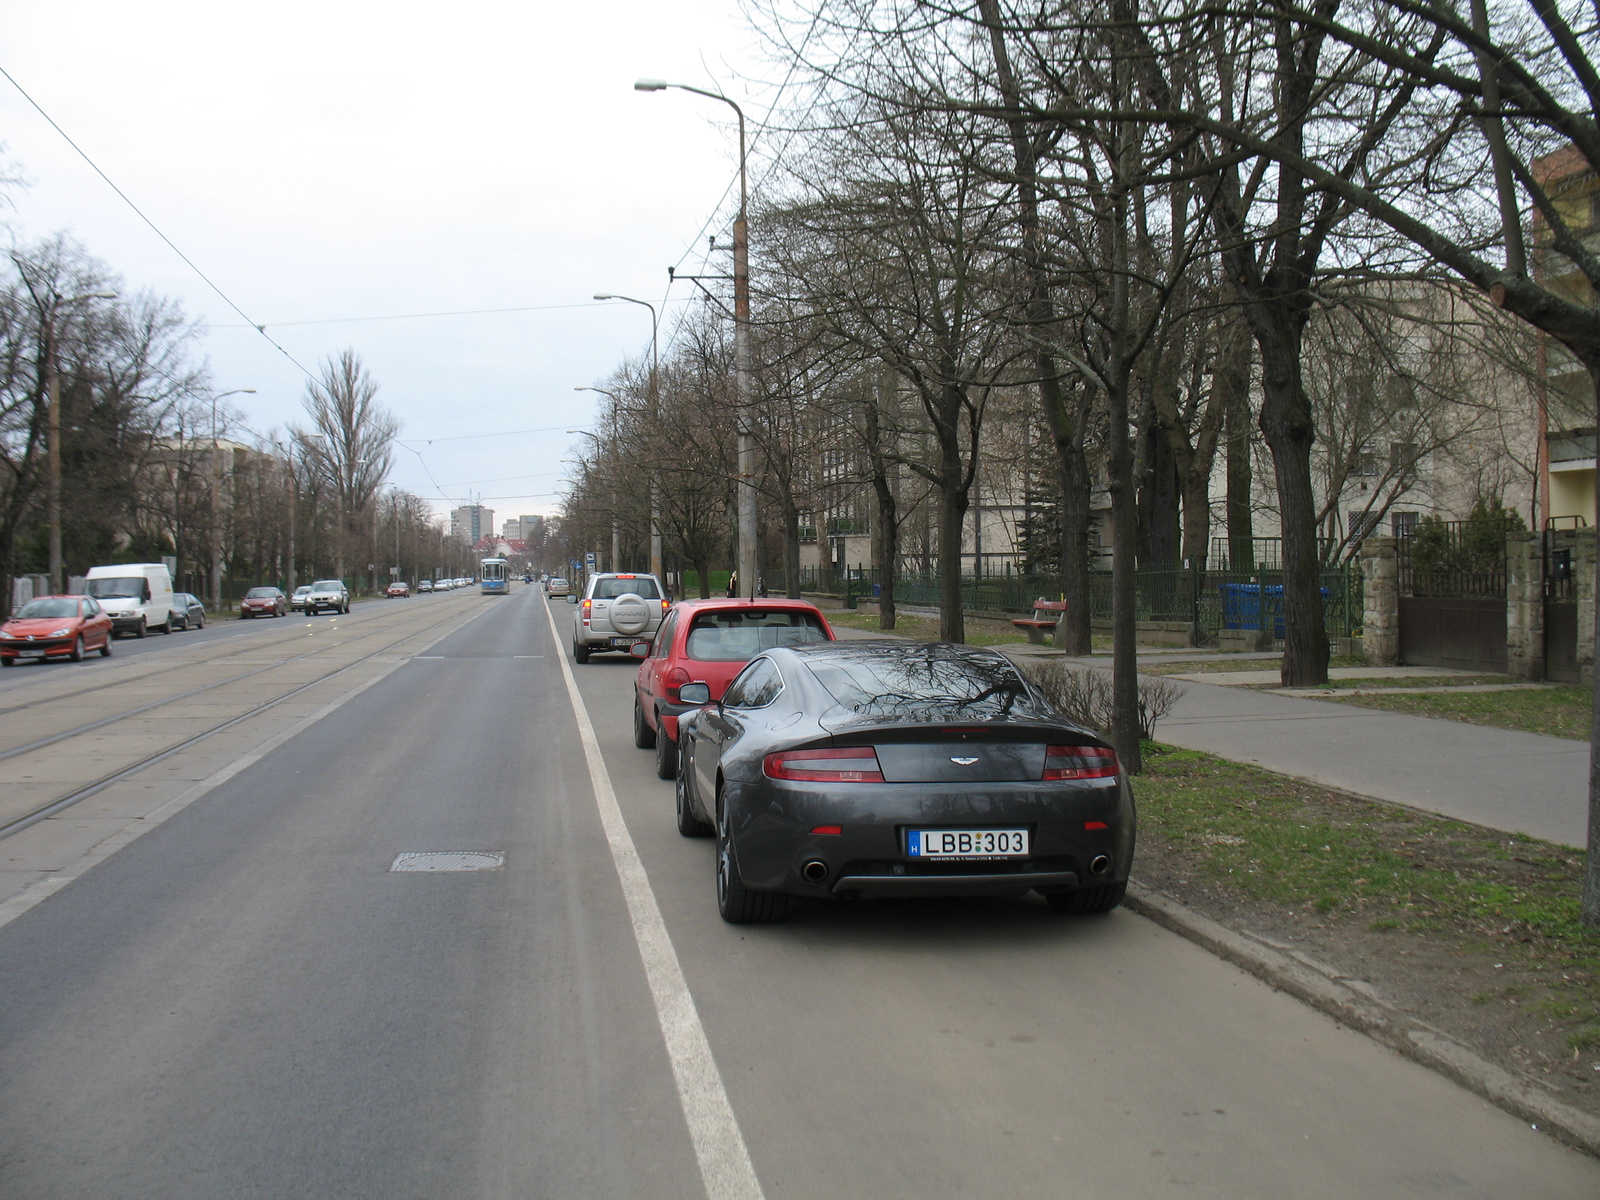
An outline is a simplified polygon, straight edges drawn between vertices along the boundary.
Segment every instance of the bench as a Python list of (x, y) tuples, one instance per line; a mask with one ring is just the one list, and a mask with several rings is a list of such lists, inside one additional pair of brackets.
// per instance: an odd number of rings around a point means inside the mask
[(1067, 608), (1066, 601), (1051, 601), (1040, 598), (1034, 602), (1033, 609), (1036, 616), (1032, 618), (1018, 618), (1011, 621), (1012, 625), (1025, 631), (1030, 644), (1045, 645), (1045, 634), (1053, 634), (1060, 618), (1043, 619), (1036, 614), (1047, 613), (1064, 614)]

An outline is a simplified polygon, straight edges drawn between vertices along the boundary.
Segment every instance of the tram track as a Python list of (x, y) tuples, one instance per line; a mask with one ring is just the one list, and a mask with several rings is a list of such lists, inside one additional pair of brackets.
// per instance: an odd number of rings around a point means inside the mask
[[(102, 679), (73, 690), (25, 700), (19, 703), (0, 706), (0, 718), (12, 713), (28, 710), (134, 683), (142, 683), (197, 666), (207, 666), (259, 652), (265, 647), (253, 641), (249, 646), (235, 648), (229, 647), (223, 652), (210, 657), (192, 658), (144, 672), (133, 673), (107, 681)], [(385, 610), (377, 610), (364, 613), (357, 609), (355, 614), (364, 619), (355, 623), (364, 624), (378, 617)], [(118, 666), (126, 663), (135, 669), (140, 663), (138, 659), (114, 659)], [(31, 686), (46, 686), (49, 680), (41, 680), (38, 685), (24, 684), (21, 688), (13, 687), (7, 691), (24, 690)], [(47, 664), (59, 670), (61, 664)], [(270, 634), (270, 629), (262, 632)]]
[[(449, 613), (317, 676), (194, 733), (123, 764), (0, 823), (0, 840), (9, 837), (209, 738), (237, 726), (336, 677), (384, 655), (393, 653), (406, 643), (450, 625), (443, 637), (492, 610), (480, 608)], [(1, 753), (1, 762), (104, 729), (157, 708), (169, 706), (181, 700), (341, 648), (349, 648), (351, 642), (382, 633), (371, 629), (349, 639), (276, 662), (252, 671), (155, 700)], [(222, 661), (230, 654), (207, 662)]]

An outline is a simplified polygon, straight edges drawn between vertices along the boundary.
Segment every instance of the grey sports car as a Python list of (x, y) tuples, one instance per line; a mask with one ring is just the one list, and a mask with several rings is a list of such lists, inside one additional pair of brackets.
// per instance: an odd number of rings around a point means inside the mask
[[(782, 920), (791, 895), (840, 898), (1041, 893), (1058, 912), (1104, 913), (1122, 901), (1134, 851), (1136, 819), (1132, 790), (1105, 740), (1057, 714), (1002, 654), (959, 645), (850, 641), (775, 648), (753, 659), (717, 702), (681, 718), (677, 813), (682, 835), (717, 837), (716, 895), (723, 919), (737, 923)], [(678, 689), (684, 701), (703, 700), (695, 682)]]

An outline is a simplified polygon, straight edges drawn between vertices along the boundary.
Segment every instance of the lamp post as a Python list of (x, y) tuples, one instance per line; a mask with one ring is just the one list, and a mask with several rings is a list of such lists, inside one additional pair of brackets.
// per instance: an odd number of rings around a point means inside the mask
[[(620, 520), (618, 508), (617, 465), (616, 459), (617, 437), (617, 411), (618, 399), (614, 393), (593, 387), (576, 387), (577, 391), (595, 391), (612, 398), (612, 435), (611, 504), (612, 513), (611, 568), (614, 574), (620, 572)], [(570, 434), (579, 434), (595, 439), (598, 449), (601, 444), (600, 438), (591, 431), (574, 429), (565, 431)]]
[(744, 114), (738, 104), (722, 94), (690, 86), (651, 79), (639, 79), (634, 86), (637, 91), (654, 92), (674, 88), (723, 102), (735, 110), (739, 124), (740, 205), (733, 232), (736, 356), (736, 384), (738, 399), (738, 553), (739, 595), (753, 598), (757, 587), (756, 536), (755, 448), (751, 422), (751, 352), (749, 336), (750, 310), (748, 260), (746, 130)]
[(116, 299), (117, 293), (113, 291), (83, 293), (67, 299), (51, 294), (49, 305), (42, 305), (18, 259), (13, 255), (24, 283), (41, 311), (41, 329), (44, 355), (45, 388), (47, 399), (47, 483), (48, 565), (51, 590), (60, 593), (66, 591), (61, 540), (61, 437), (59, 375), (56, 362), (55, 314), (59, 307), (76, 305), (91, 299)]
[[(658, 386), (659, 358), (658, 333), (658, 312), (653, 304), (624, 295), (605, 293), (596, 293), (594, 300), (619, 300), (646, 307), (650, 312), (652, 323), (652, 360), (649, 390), (649, 408), (652, 424), (658, 419)], [(649, 509), (650, 513), (650, 573), (659, 580), (663, 579), (662, 542), (660, 530), (658, 482), (656, 473), (653, 468), (650, 475)]]
[(222, 562), (220, 508), (220, 496), (222, 476), (218, 432), (218, 402), (223, 398), (236, 394), (255, 394), (255, 388), (240, 388), (212, 395), (212, 484), (210, 501), (212, 554), (211, 587), (214, 608), (219, 614), (223, 609), (221, 590)]

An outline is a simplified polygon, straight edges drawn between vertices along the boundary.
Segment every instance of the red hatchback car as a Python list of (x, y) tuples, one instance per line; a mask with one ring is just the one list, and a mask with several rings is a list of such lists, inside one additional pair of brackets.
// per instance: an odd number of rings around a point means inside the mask
[(702, 682), (708, 685), (711, 701), (719, 701), (728, 685), (750, 659), (768, 648), (837, 639), (819, 608), (804, 600), (764, 598), (687, 599), (672, 606), (646, 656), (636, 644), (635, 652), (643, 658), (636, 680), (633, 722), (636, 747), (655, 749), (658, 777), (673, 780), (678, 770), (677, 725), (678, 715), (701, 706), (680, 702), (678, 692), (683, 683)]
[(89, 650), (97, 650), (105, 658), (111, 655), (112, 620), (93, 598), (80, 595), (60, 595), (36, 598), (26, 603), (0, 627), (0, 666), (11, 667), (19, 660), (62, 658), (81, 661)]

